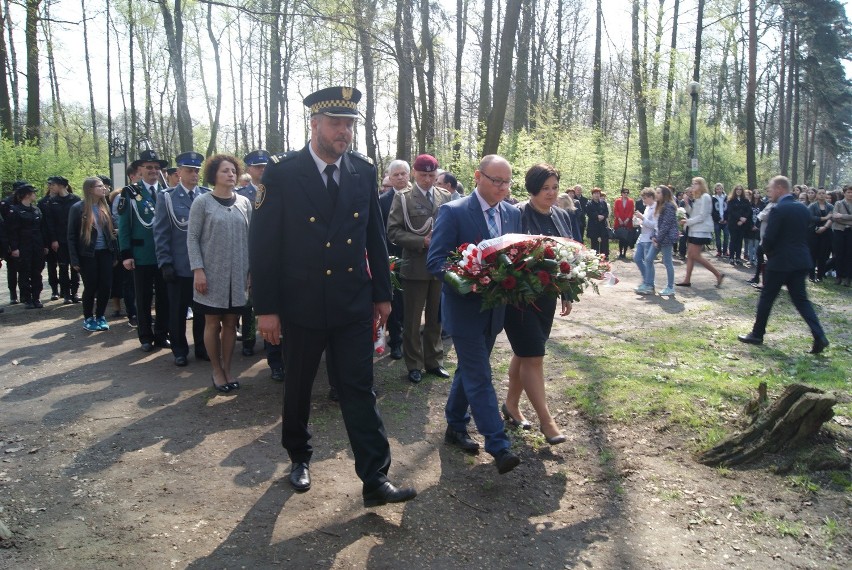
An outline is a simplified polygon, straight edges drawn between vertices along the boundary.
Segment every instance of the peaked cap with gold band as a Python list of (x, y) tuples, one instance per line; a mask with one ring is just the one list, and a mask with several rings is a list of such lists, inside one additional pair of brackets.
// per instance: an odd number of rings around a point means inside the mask
[(361, 93), (358, 89), (351, 87), (341, 87), (339, 86), (326, 88), (315, 92), (307, 96), (303, 101), (306, 106), (310, 108), (311, 114), (322, 114), (333, 117), (358, 118), (358, 112), (357, 105), (361, 97)]

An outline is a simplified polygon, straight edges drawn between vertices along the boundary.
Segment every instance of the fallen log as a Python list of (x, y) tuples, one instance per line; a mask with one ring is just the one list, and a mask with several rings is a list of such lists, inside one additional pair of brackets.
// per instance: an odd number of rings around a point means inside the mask
[(758, 409), (752, 425), (740, 433), (730, 436), (712, 448), (699, 454), (697, 460), (701, 463), (711, 466), (732, 466), (754, 461), (766, 453), (777, 453), (783, 450), (796, 448), (818, 433), (823, 423), (831, 419), (836, 399), (833, 395), (818, 389), (799, 384), (794, 384), (787, 387), (774, 403), (763, 409)]

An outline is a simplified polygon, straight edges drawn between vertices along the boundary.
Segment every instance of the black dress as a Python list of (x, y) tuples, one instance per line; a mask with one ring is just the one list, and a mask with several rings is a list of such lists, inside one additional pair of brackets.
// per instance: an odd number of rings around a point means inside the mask
[[(548, 339), (552, 328), (557, 302), (555, 297), (548, 295), (541, 295), (535, 300), (534, 305), (522, 305), (518, 307), (511, 305), (506, 306), (504, 328), (514, 354), (520, 357), (545, 356), (545, 343)], [(576, 229), (569, 226), (568, 232), (560, 232), (552, 217), (567, 213), (559, 209), (553, 208), (550, 214), (542, 214), (527, 204), (522, 208), (522, 230), (526, 233), (574, 238), (569, 232), (575, 233)]]

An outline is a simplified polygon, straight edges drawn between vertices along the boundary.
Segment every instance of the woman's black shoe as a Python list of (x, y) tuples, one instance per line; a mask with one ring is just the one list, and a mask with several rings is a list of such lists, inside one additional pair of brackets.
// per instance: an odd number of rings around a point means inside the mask
[(512, 426), (517, 428), (519, 427), (525, 430), (530, 430), (531, 426), (530, 422), (526, 421), (521, 422), (512, 416), (504, 402), (502, 405), (502, 411), (505, 421)]
[(215, 379), (211, 376), (211, 383), (212, 381), (214, 387), (218, 392), (227, 393), (231, 391), (233, 389), (230, 383), (227, 383), (223, 385), (219, 385), (215, 383)]
[(550, 437), (546, 436), (542, 430), (542, 434), (545, 436), (545, 440), (550, 446), (557, 445), (563, 443), (567, 441), (567, 437), (563, 434), (557, 434), (556, 436)]

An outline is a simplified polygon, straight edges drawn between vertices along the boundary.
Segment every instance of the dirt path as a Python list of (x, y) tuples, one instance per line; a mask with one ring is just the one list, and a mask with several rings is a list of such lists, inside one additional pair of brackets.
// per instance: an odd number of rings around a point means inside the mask
[[(393, 450), (392, 480), (414, 485), (420, 493), (413, 503), (363, 510), (346, 436), (336, 406), (326, 400), (327, 385), (322, 373), (315, 384), (313, 489), (296, 495), (287, 483), (288, 462), (279, 442), (281, 386), (269, 380), (265, 363), (258, 357), (234, 359), (244, 387), (235, 395), (215, 395), (206, 362), (176, 369), (168, 352), (140, 353), (134, 330), (116, 319), (110, 332), (91, 335), (81, 329), (80, 307), (51, 302), (41, 312), (8, 306), (4, 268), (0, 289), (6, 313), (0, 316), (0, 519), (13, 534), (0, 542), (0, 568), (520, 568), (843, 568), (852, 552), (849, 493), (836, 492), (805, 493), (765, 469), (715, 470), (694, 463), (684, 434), (669, 431), (664, 418), (635, 422), (591, 421), (554, 389), (551, 405), (570, 440), (553, 449), (527, 433), (512, 436), (524, 463), (509, 475), (499, 477), (487, 454), (473, 459), (443, 445), (443, 406), (450, 383), (429, 378), (416, 387), (404, 381), (404, 364), (386, 359), (377, 362), (377, 391)], [(570, 320), (557, 320), (552, 340), (559, 343), (590, 334), (615, 343), (624, 327), (637, 327), (643, 316), (666, 322), (687, 318), (699, 320), (721, 300), (706, 272), (696, 272), (695, 286), (672, 301), (641, 299), (631, 293), (637, 270), (630, 264), (617, 264), (622, 283), (578, 304)], [(502, 335), (494, 355), (495, 370), (504, 370), (510, 352)], [(743, 274), (729, 277), (729, 295), (752, 295), (741, 284)], [(752, 314), (733, 315), (726, 322), (748, 327)], [(838, 521), (842, 532), (831, 536), (825, 518)], [(499, 394), (505, 394), (505, 374), (499, 374)]]

